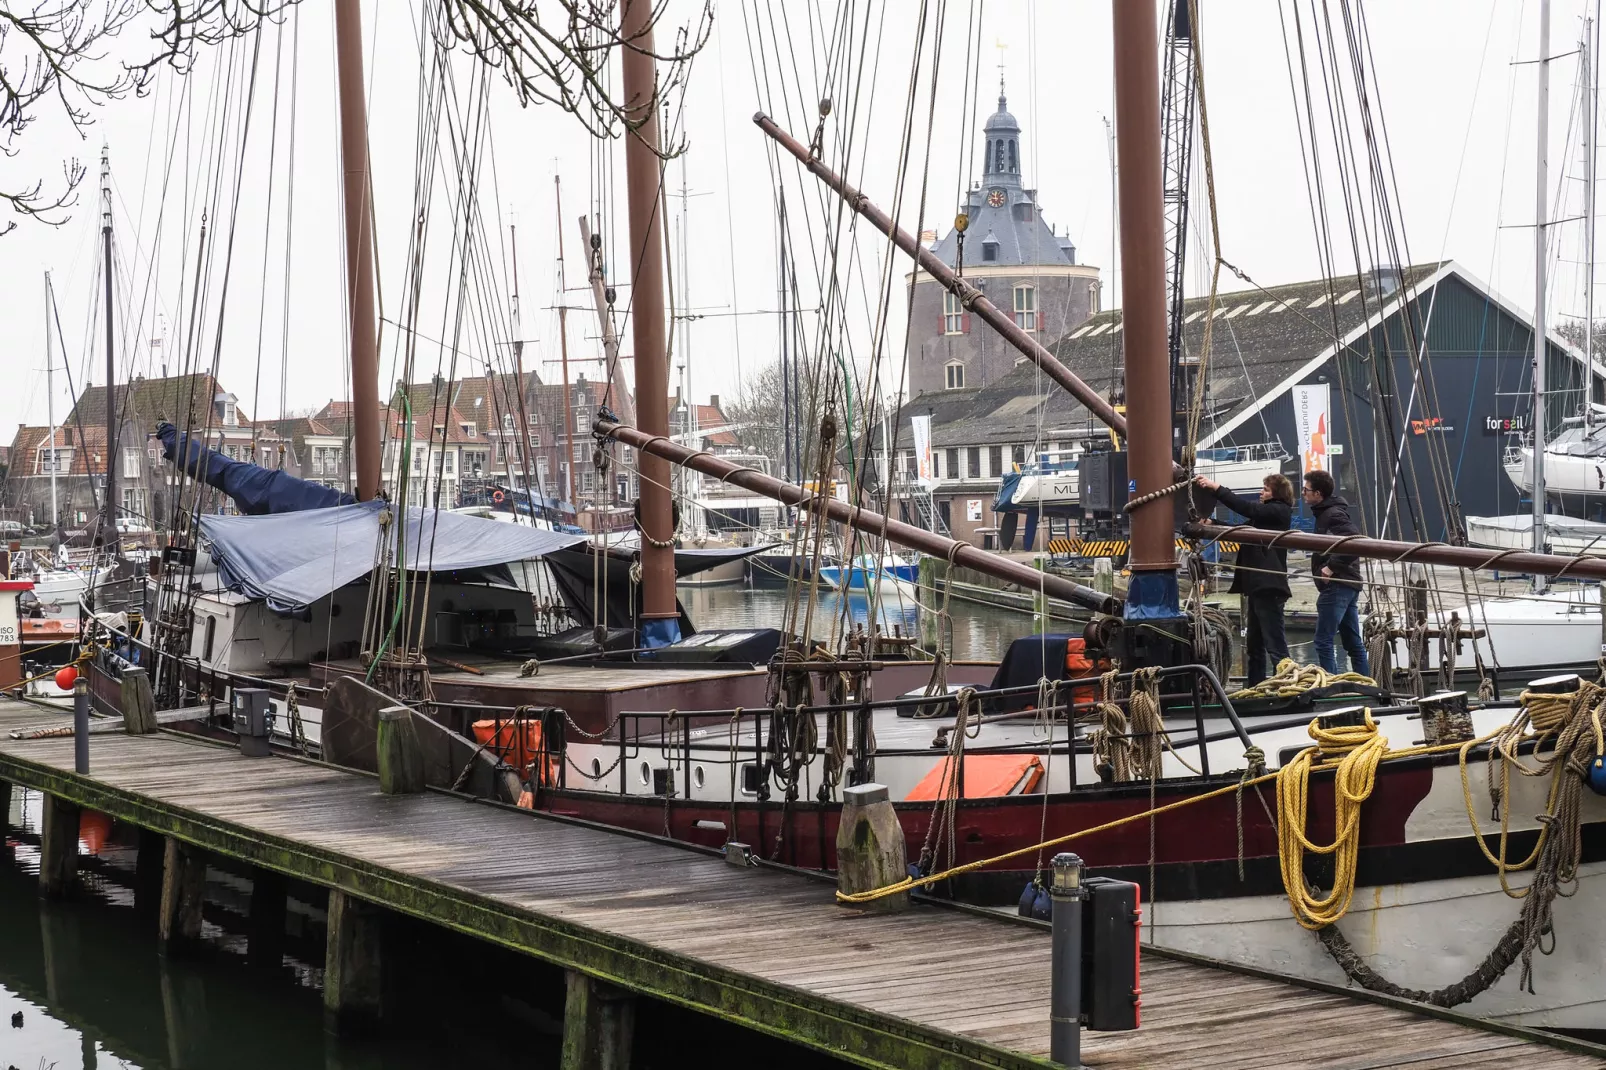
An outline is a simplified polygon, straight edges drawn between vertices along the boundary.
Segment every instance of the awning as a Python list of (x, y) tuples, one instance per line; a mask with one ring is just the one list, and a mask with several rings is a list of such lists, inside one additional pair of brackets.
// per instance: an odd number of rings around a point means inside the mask
[[(264, 599), (276, 613), (297, 613), (327, 594), (371, 572), (379, 549), (381, 511), (394, 509), (387, 502), (371, 501), (344, 506), (256, 516), (202, 515), (199, 524), (225, 586), (248, 597)], [(411, 507), (406, 512), (405, 564), (410, 570), (460, 574), (539, 557), (583, 541), (579, 536), (432, 509)]]

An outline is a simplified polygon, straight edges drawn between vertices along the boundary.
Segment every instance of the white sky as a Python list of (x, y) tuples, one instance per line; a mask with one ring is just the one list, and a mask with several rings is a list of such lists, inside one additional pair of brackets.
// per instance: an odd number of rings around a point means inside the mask
[[(208, 295), (194, 345), (255, 417), (348, 395), (332, 13), (327, 0), (303, 0), (296, 63), (287, 26), (278, 67), (280, 111), (270, 167), (277, 30), (264, 35), (238, 206), (231, 210), (238, 128), (220, 137), (212, 114), (228, 69), (247, 70), (250, 42), (206, 56), (185, 85), (165, 76), (150, 96), (110, 104), (81, 143), (59, 115), (46, 109), (0, 167), (5, 189), (56, 176), (64, 156), (80, 156), (91, 170), (73, 219), (57, 230), (27, 221), (0, 242), (0, 366), (9, 371), (0, 397), (0, 442), (21, 422), (45, 422), (42, 272), (52, 269), (74, 381), (103, 381), (103, 341), (89, 332), (100, 240), (96, 180), (100, 139), (108, 141), (115, 181), (120, 317), (134, 320), (139, 338), (119, 339), (119, 375), (158, 373), (147, 339), (165, 316), (170, 371), (183, 365), (201, 207), (219, 146), (227, 160), (220, 211), (210, 220)], [(683, 110), (688, 139), (690, 305), (708, 317), (676, 340), (677, 361), (689, 350), (693, 394), (734, 394), (741, 372), (775, 359), (776, 299), (776, 206), (767, 140), (749, 120), (764, 108), (805, 143), (811, 135), (832, 25), (850, 20), (855, 44), (841, 76), (864, 79), (860, 103), (838, 98), (832, 122), (857, 124), (852, 179), (885, 209), (898, 200), (898, 160), (919, 9), (911, 0), (835, 5), (772, 3), (718, 5), (708, 47), (693, 65)], [(1365, 7), (1410, 259), (1454, 258), (1524, 308), (1532, 307), (1536, 66), (1511, 64), (1535, 56), (1538, 6), (1509, 0), (1377, 0)], [(928, 207), (918, 216), (933, 47), (928, 36), (916, 78), (911, 162), (899, 216), (906, 226), (947, 229), (974, 155), (971, 133), (994, 110), (999, 61), (1005, 65), (1011, 109), (1023, 127), (1024, 171), (1053, 227), (1072, 236), (1082, 261), (1104, 266), (1110, 303), (1118, 303), (1119, 272), (1112, 272), (1111, 182), (1104, 118), (1112, 114), (1109, 1), (986, 0), (980, 34), (980, 88), (967, 108), (964, 69), (970, 1), (948, 3), (930, 145)], [(1266, 285), (1321, 276), (1277, 3), (1267, 0), (1199, 0), (1223, 256)], [(549, 106), (521, 110), (500, 78), (493, 79), (480, 203), (498, 277), (469, 288), (470, 309), (510, 289), (505, 227), (517, 218), (526, 366), (558, 378), (553, 175), (562, 175), (569, 304), (590, 306), (576, 220), (617, 177), (618, 194), (602, 204), (615, 280), (626, 278), (622, 146), (597, 151), (576, 118)], [(401, 320), (408, 270), (422, 58), (415, 29), (422, 0), (365, 4), (373, 164), (384, 317)], [(1581, 129), (1575, 116), (1577, 55), (1552, 63), (1550, 182), (1555, 219), (1581, 213)], [(438, 181), (431, 211), (417, 329), (435, 339), (454, 334), (452, 190)], [(868, 366), (877, 274), (888, 267), (886, 246), (861, 231), (847, 275), (849, 351), (861, 370)], [(789, 163), (781, 169), (806, 291), (826, 257), (822, 188)], [(1577, 315), (1583, 310), (1582, 223), (1553, 228), (1552, 310)], [(893, 252), (886, 360), (901, 364), (904, 255)], [(1557, 0), (1551, 52), (1573, 53), (1587, 0)], [(1342, 270), (1352, 267), (1340, 187), (1328, 159), (1325, 190)], [(587, 310), (570, 317), (570, 360), (597, 354), (595, 319)], [(459, 346), (479, 361), (487, 349), (484, 314), (465, 316)], [(421, 342), (415, 356), (415, 379), (442, 368), (440, 347)], [(397, 332), (387, 324), (380, 380), (397, 377)], [(472, 97), (471, 61), (455, 63), (458, 109)], [(297, 81), (294, 182), (288, 181), (291, 76)], [(232, 225), (235, 229), (221, 342), (216, 327)], [(667, 24), (696, 21), (699, 5), (674, 0)], [(841, 163), (840, 124), (827, 134), (827, 162)], [(193, 109), (185, 131), (176, 96), (187, 88)], [(285, 211), (294, 197), (286, 291)], [(1208, 261), (1195, 260), (1194, 291), (1207, 286)], [(67, 386), (57, 371), (57, 416), (66, 411)], [(667, 182), (678, 193), (681, 164), (673, 163)], [(882, 374), (883, 389), (897, 389), (897, 370)], [(437, 170), (456, 174), (449, 147)]]

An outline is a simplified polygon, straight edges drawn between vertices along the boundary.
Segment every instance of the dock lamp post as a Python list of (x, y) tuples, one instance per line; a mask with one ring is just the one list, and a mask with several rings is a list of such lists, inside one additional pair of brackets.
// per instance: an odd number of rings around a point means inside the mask
[(1051, 939), (1051, 1060), (1074, 1070), (1081, 1068), (1080, 1043), (1083, 903), (1086, 897), (1083, 881), (1084, 861), (1075, 853), (1059, 853), (1052, 860), (1053, 873), (1050, 893), (1052, 904)]

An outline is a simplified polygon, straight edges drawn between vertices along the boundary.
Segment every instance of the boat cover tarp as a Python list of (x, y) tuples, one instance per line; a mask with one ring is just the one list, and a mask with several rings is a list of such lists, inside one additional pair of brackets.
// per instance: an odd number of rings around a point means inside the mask
[[(258, 516), (203, 515), (200, 519), (201, 534), (208, 540), (223, 583), (231, 590), (265, 601), (277, 613), (300, 613), (320, 598), (372, 571), (380, 538), (381, 513), (393, 508), (386, 502), (370, 501), (348, 505)], [(583, 541), (579, 536), (427, 508), (407, 508), (404, 560), (410, 569), (483, 580), (489, 568), (541, 557)]]
[[(963, 768), (963, 797), (968, 799), (1000, 797), (1034, 792), (1042, 780), (1044, 772), (1041, 760), (1033, 754), (965, 754)], [(904, 797), (904, 801), (936, 801), (947, 794), (951, 757), (945, 757)]]
[[(582, 625), (591, 626), (598, 622), (594, 599), (598, 579), (604, 591), (605, 621), (608, 627), (634, 629), (640, 609), (640, 584), (631, 581), (630, 570), (636, 555), (631, 549), (609, 547), (604, 553), (605, 573), (598, 575), (594, 543), (554, 552), (546, 560), (559, 591), (572, 616)], [(729, 562), (751, 556), (774, 544), (760, 544), (749, 547), (675, 550), (674, 560), (677, 577), (688, 577)], [(690, 637), (696, 631), (681, 608), (680, 638)]]
[(186, 434), (180, 434), (173, 425), (164, 422), (157, 425), (157, 436), (163, 443), (164, 457), (192, 476), (229, 495), (242, 514), (255, 515), (292, 512), (352, 504), (356, 499), (342, 491), (295, 477), (286, 472), (232, 459)]

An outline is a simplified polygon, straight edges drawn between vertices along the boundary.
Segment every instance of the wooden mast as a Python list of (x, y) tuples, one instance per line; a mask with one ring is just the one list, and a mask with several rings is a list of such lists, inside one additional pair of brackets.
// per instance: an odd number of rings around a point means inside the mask
[[(1172, 484), (1171, 429), (1173, 417), (1167, 347), (1164, 219), (1156, 13), (1153, 4), (1113, 0), (1115, 98), (1118, 140), (1123, 343), (1126, 374), (1128, 474), (1138, 499)], [(1131, 579), (1125, 611), (1128, 619), (1158, 619), (1179, 617), (1174, 540), (1174, 503), (1167, 494), (1137, 507), (1131, 512)]]
[(353, 411), (352, 434), (358, 500), (377, 498), (380, 488), (380, 444), (376, 313), (375, 309), (371, 190), (366, 116), (360, 0), (334, 0), (342, 152), (346, 265), (351, 334), (350, 349)]
[(117, 523), (119, 504), (117, 489), (117, 401), (115, 396), (114, 321), (112, 242), (112, 209), (108, 147), (103, 143), (101, 163), (103, 266), (105, 305), (106, 441), (104, 453), (104, 494), (101, 518), (100, 539), (115, 549), (119, 542)]
[[(623, 0), (621, 16), (621, 61), (625, 107), (631, 126), (625, 137), (630, 243), (632, 259), (632, 326), (636, 365), (636, 398), (640, 430), (650, 436), (668, 436), (668, 376), (665, 333), (661, 219), (658, 209), (663, 164), (660, 157), (652, 19), (654, 12), (653, 0)], [(675, 589), (674, 530), (668, 461), (654, 455), (640, 452), (640, 525), (643, 596), (641, 646), (653, 646), (678, 640), (678, 614)]]

